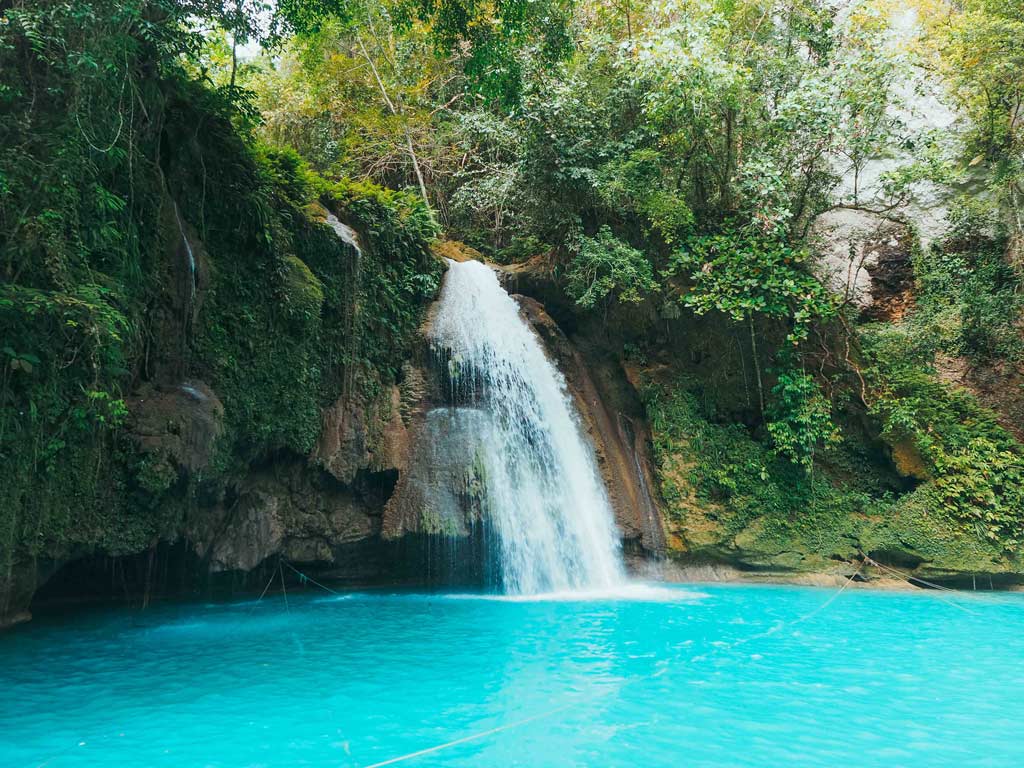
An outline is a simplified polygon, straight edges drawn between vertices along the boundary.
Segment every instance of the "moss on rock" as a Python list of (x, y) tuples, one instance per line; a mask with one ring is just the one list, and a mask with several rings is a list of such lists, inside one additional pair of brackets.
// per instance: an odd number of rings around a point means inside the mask
[(726, 561), (748, 569), (782, 571), (815, 571), (832, 569), (838, 561), (856, 560), (861, 552), (917, 569), (916, 573), (940, 575), (969, 572), (1020, 573), (1022, 563), (1002, 545), (964, 527), (942, 502), (934, 481), (903, 493), (891, 467), (867, 465), (876, 454), (857, 445), (857, 433), (847, 430), (845, 443), (821, 455), (809, 474), (776, 456), (740, 425), (716, 422), (713, 415), (702, 410), (696, 382), (648, 377), (644, 395), (651, 423), (662, 494), (668, 509), (668, 524), (678, 538), (677, 554), (682, 557)]

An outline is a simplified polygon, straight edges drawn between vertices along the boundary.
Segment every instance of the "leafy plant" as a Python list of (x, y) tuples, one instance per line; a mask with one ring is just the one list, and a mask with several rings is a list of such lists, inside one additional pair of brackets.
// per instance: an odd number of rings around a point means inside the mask
[(908, 443), (923, 461), (930, 480), (924, 491), (935, 508), (950, 516), (960, 526), (1005, 549), (1017, 548), (1024, 540), (1024, 500), (1020, 478), (1024, 468), (1024, 447), (999, 425), (992, 414), (981, 407), (968, 392), (951, 388), (939, 381), (922, 361), (928, 359), (929, 350), (913, 346), (903, 329), (873, 329), (864, 336), (864, 351), (871, 365), (866, 372), (875, 397), (871, 410), (881, 421), (884, 436), (893, 444)]
[(815, 379), (804, 371), (788, 368), (776, 372), (777, 382), (772, 390), (766, 427), (772, 439), (775, 451), (803, 467), (809, 472), (813, 468), (815, 453), (820, 447), (833, 445), (840, 440), (840, 434), (832, 418), (832, 405), (825, 396)]
[(808, 256), (807, 251), (779, 240), (760, 236), (751, 231), (734, 229), (715, 234), (693, 237), (671, 259), (672, 270), (684, 274), (693, 285), (679, 296), (683, 303), (701, 314), (714, 310), (725, 313), (735, 321), (749, 320), (756, 314), (785, 321), (789, 324), (789, 342), (794, 345), (806, 339), (811, 323), (835, 315), (837, 303), (824, 286), (802, 266)]
[(582, 308), (591, 308), (613, 295), (620, 303), (637, 303), (643, 300), (644, 295), (657, 289), (652, 266), (643, 253), (618, 239), (607, 226), (602, 226), (593, 238), (583, 235), (578, 238), (577, 247), (567, 270), (567, 292)]

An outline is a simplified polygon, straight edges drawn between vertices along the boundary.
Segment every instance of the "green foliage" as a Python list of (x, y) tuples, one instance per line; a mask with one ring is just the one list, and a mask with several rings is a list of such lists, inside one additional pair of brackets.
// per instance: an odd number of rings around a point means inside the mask
[[(627, 26), (595, 9), (576, 32), (576, 48), (568, 61), (552, 66), (535, 65), (524, 72), (523, 100), (512, 113), (487, 121), (473, 103), (445, 125), (457, 139), (459, 198), (477, 201), (476, 212), (483, 208), (483, 198), (492, 199), (490, 228), (507, 226), (569, 251), (580, 228), (591, 233), (606, 223), (635, 245), (643, 237), (655, 259), (696, 231), (714, 231), (728, 219), (780, 236), (798, 234), (828, 202), (828, 194), (838, 181), (833, 171), (834, 158), (861, 135), (853, 104), (856, 95), (882, 114), (891, 94), (891, 76), (852, 80), (844, 68), (854, 53), (839, 45), (829, 9), (819, 3), (801, 1), (778, 10), (777, 24), (761, 23), (773, 10), (754, 3), (682, 1), (626, 8)], [(464, 238), (475, 242), (475, 221), (452, 220)], [(885, 55), (867, 31), (857, 39), (881, 59)]]
[(949, 230), (943, 241), (916, 255), (914, 265), (918, 286), (918, 307), (910, 321), (924, 334), (932, 333), (936, 348), (950, 355), (964, 356), (979, 365), (1003, 359), (1012, 362), (1024, 361), (1024, 337), (1021, 333), (1020, 322), (1024, 312), (1024, 295), (1020, 278), (1006, 258), (1007, 240), (991, 208), (977, 201), (961, 199), (951, 212)]
[(1024, 87), (1024, 7), (1019, 0), (969, 0), (944, 8), (944, 15), (936, 14), (929, 19), (931, 35), (926, 40), (953, 86), (953, 92), (968, 111), (977, 131), (976, 146), (992, 152), (997, 152), (1019, 141), (1020, 126), (1016, 124), (1016, 113)]
[[(212, 492), (240, 465), (285, 449), (307, 455), (319, 430), (321, 410), (347, 387), (352, 396), (393, 380), (441, 271), (428, 246), (437, 228), (421, 200), (366, 184), (327, 184), (292, 150), (250, 145), (244, 101), (236, 91), (197, 81), (202, 40), (194, 31), (194, 13), (245, 34), (247, 19), (233, 19), (216, 3), (74, 1), (47, 5), (15, 3), (0, 10), (0, 66), (6, 75), (0, 93), (0, 187), (0, 468), (0, 579), (14, 560), (30, 556), (57, 558), (92, 547), (114, 554), (140, 551), (158, 537), (178, 537), (188, 498), (203, 481)], [(141, 453), (132, 434), (131, 393), (141, 386), (175, 385), (192, 377), (211, 385), (225, 409), (213, 465), (185, 484), (174, 461), (160, 453)], [(328, 227), (309, 218), (310, 205), (320, 196), (362, 232), (362, 260)]]
[(663, 168), (665, 162), (660, 153), (650, 147), (634, 151), (622, 158), (614, 158), (602, 165), (597, 174), (597, 189), (603, 203), (611, 209), (631, 212), (648, 224), (647, 233), (656, 232), (667, 245), (671, 245), (690, 230), (694, 223), (694, 216), (684, 196), (667, 181)]
[(815, 378), (803, 371), (785, 368), (776, 372), (776, 383), (772, 390), (766, 427), (772, 439), (776, 452), (802, 466), (809, 472), (813, 467), (815, 454), (818, 448), (839, 442), (840, 434), (832, 418), (832, 403), (826, 398)]
[(936, 355), (965, 359), (973, 367), (1017, 365), (1024, 359), (1024, 341), (1020, 329), (1023, 304), (1019, 278), (1005, 258), (1006, 241), (990, 206), (974, 201), (962, 201), (953, 208), (947, 238), (913, 257), (917, 282), (916, 307), (899, 329), (870, 328), (865, 335), (865, 347), (871, 363), (867, 380), (878, 391), (871, 408), (881, 419), (886, 438), (910, 445), (920, 456), (931, 480), (919, 489), (918, 496), (953, 519), (956, 525), (987, 542), (1009, 549), (1019, 546), (1022, 502), (1016, 479), (1022, 460), (1022, 449), (966, 391), (952, 390), (938, 380), (933, 369)]
[(370, 23), (353, 27), (334, 20), (325, 22), (317, 31), (288, 41), (278, 57), (262, 57), (247, 84), (255, 90), (262, 121), (259, 131), (270, 144), (292, 146), (319, 172), (335, 177), (364, 178), (396, 188), (412, 187), (418, 184), (409, 149), (410, 141), (428, 185), (448, 172), (447, 160), (435, 147), (437, 140), (431, 121), (435, 103), (449, 100), (459, 84), (445, 75), (443, 61), (434, 56), (425, 31), (418, 26), (400, 32), (386, 19), (373, 15)]
[[(984, 162), (987, 170), (984, 180), (1005, 214), (1019, 243), (1024, 233), (1024, 122), (1021, 118), (1021, 105), (1024, 98), (1024, 4), (1019, 0), (968, 0), (955, 3), (938, 2), (938, 12), (927, 15), (927, 31), (923, 41), (925, 51), (932, 55), (931, 62), (939, 68), (958, 106), (970, 117), (971, 129), (965, 143), (963, 160), (972, 167)], [(1024, 265), (1024, 253), (1018, 251), (1017, 258)]]
[(442, 265), (431, 253), (429, 246), (437, 234), (437, 226), (429, 210), (418, 195), (386, 189), (370, 184), (344, 181), (328, 186), (326, 195), (331, 206), (344, 213), (349, 221), (369, 238), (363, 249), (359, 280), (359, 307), (357, 337), (362, 340), (358, 362), (364, 372), (374, 372), (388, 381), (394, 381), (421, 320), (424, 305), (435, 296), (440, 284)]
[[(989, 532), (997, 516), (1010, 526), (1012, 512), (1006, 505), (1020, 492), (1002, 484), (1019, 482), (1018, 452), (975, 443), (945, 466), (939, 478), (910, 491), (887, 469), (883, 460), (854, 429), (846, 429), (842, 445), (827, 445), (815, 453), (815, 470), (813, 475), (754, 440), (742, 425), (721, 422), (700, 405), (706, 400), (692, 382), (679, 381), (647, 386), (643, 393), (651, 428), (662, 493), (672, 517), (670, 521), (687, 538), (691, 552), (730, 556), (757, 565), (816, 570), (835, 558), (854, 559), (858, 552), (911, 551), (935, 567), (956, 570), (1000, 571), (1008, 568), (1004, 553), (1019, 546), (1019, 515), (1015, 534), (1003, 526), (995, 537)], [(977, 462), (988, 459), (994, 464), (987, 478)], [(941, 428), (949, 430), (958, 415), (948, 412)], [(970, 422), (961, 431), (967, 436), (978, 427)], [(925, 392), (914, 407), (929, 407)]]
[(807, 251), (774, 238), (759, 236), (753, 231), (727, 230), (721, 233), (694, 237), (672, 258), (672, 268), (687, 275), (693, 286), (681, 295), (682, 301), (700, 315), (716, 309), (738, 322), (756, 314), (789, 322), (789, 341), (795, 345), (807, 338), (811, 323), (834, 315), (837, 309), (834, 297), (802, 265), (807, 258)]
[(654, 279), (652, 266), (643, 253), (618, 239), (607, 226), (602, 226), (593, 238), (583, 235), (579, 235), (577, 248), (568, 267), (566, 291), (582, 308), (591, 308), (613, 295), (620, 303), (637, 303), (643, 300), (644, 295), (657, 289), (657, 284)]
[(797, 549), (822, 558), (850, 556), (856, 551), (853, 516), (873, 510), (882, 502), (855, 488), (835, 481), (826, 476), (808, 474), (803, 467), (782, 457), (753, 439), (743, 425), (717, 422), (714, 413), (704, 412), (692, 383), (683, 381), (667, 385), (650, 385), (642, 392), (652, 430), (655, 457), (658, 464), (662, 494), (672, 511), (682, 521), (692, 514), (707, 519), (720, 529), (717, 547), (729, 549), (735, 536), (747, 536), (746, 548), (769, 554)]
[[(845, 153), (858, 168), (868, 157), (887, 153), (898, 127), (887, 115), (899, 68), (877, 14), (859, 5), (839, 36), (829, 8), (813, 0), (788, 4), (784, 10), (755, 3), (679, 1), (600, 12), (573, 29), (572, 54), (560, 62), (540, 56), (527, 65), (503, 40), (522, 51), (537, 43), (531, 25), (542, 16), (550, 29), (565, 31), (551, 3), (481, 7), (330, 3), (283, 10), (304, 33), (260, 87), (271, 136), (294, 142), (322, 170), (344, 167), (378, 180), (410, 184), (411, 155), (415, 154), (441, 218), (456, 235), (492, 256), (504, 253), (513, 238), (551, 245), (565, 264), (566, 287), (585, 309), (600, 303), (618, 281), (638, 294), (654, 289), (642, 264), (650, 264), (653, 274), (680, 267), (700, 284), (686, 301), (700, 312), (713, 306), (740, 318), (761, 314), (790, 323), (797, 344), (813, 320), (832, 313), (822, 289), (800, 265), (802, 235), (815, 214), (827, 207), (836, 184), (835, 158)], [(505, 110), (465, 94), (480, 83), (475, 63), (487, 59), (499, 77), (517, 79), (515, 107)], [(471, 43), (445, 67), (423, 53), (426, 39), (452, 52), (456, 43)], [(715, 232), (738, 254), (702, 272), (709, 259), (691, 263), (716, 248)], [(635, 253), (613, 245), (603, 227)], [(617, 264), (637, 274), (612, 277)], [(671, 256), (682, 244), (684, 256)]]
[(323, 287), (319, 280), (302, 260), (295, 256), (286, 256), (283, 261), (282, 274), (285, 304), (288, 314), (304, 325), (307, 331), (315, 331), (315, 324), (320, 321), (324, 297)]
[(256, 158), (262, 172), (277, 193), (281, 195), (288, 204), (294, 207), (301, 207), (317, 195), (320, 181), (294, 149), (261, 145), (257, 149)]
[(469, 0), (398, 0), (381, 2), (344, 0), (285, 0), (277, 4), (278, 23), (301, 34), (317, 33), (330, 21), (341, 22), (345, 25), (375, 27), (377, 18), (406, 32), (418, 22), (426, 28), (437, 52), (444, 55), (459, 55), (461, 66), (474, 90), (486, 98), (507, 104), (514, 104), (518, 97), (524, 61), (529, 57), (539, 61), (554, 61), (565, 55), (572, 47), (568, 32), (573, 6), (572, 0), (505, 0), (493, 5), (476, 3)]
[[(204, 305), (196, 340), (197, 372), (218, 394), (225, 405), (226, 431), (220, 461), (244, 461), (280, 449), (308, 454), (320, 430), (320, 408), (334, 401), (345, 388), (364, 390), (394, 381), (421, 318), (424, 304), (436, 292), (440, 267), (428, 249), (437, 228), (422, 201), (414, 195), (386, 190), (369, 183), (329, 182), (317, 176), (291, 152), (262, 148), (245, 172), (253, 177), (247, 210), (260, 212), (247, 253), (239, 253), (238, 229), (211, 232), (217, 237), (207, 241), (217, 272)], [(345, 245), (328, 226), (307, 220), (304, 210), (314, 194), (365, 236), (361, 255)], [(239, 216), (232, 209), (217, 216)]]
[(1019, 481), (1024, 470), (1024, 448), (1000, 426), (991, 413), (980, 407), (969, 393), (943, 385), (928, 368), (931, 351), (927, 346), (915, 345), (904, 328), (874, 328), (864, 335), (864, 352), (871, 365), (865, 372), (874, 393), (870, 411), (881, 420), (883, 436), (892, 443), (908, 442), (921, 457), (932, 480), (921, 489), (935, 510), (943, 513), (963, 529), (1008, 550), (1019, 547), (1024, 539), (1024, 488)]

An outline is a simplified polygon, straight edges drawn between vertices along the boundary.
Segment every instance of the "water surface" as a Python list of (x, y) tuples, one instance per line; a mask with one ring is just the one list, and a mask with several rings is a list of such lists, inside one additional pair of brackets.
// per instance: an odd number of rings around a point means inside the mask
[(415, 768), (430, 766), (886, 766), (1024, 766), (1024, 597), (1017, 595), (958, 596), (956, 608), (933, 594), (822, 590), (790, 587), (700, 586), (593, 599), (507, 600), (470, 596), (395, 594), (312, 595), (245, 603), (164, 605), (141, 613), (118, 609), (41, 619), (0, 636), (0, 766), (212, 766), (223, 768), (258, 766), (366, 766), (525, 720), (521, 725), (395, 764)]

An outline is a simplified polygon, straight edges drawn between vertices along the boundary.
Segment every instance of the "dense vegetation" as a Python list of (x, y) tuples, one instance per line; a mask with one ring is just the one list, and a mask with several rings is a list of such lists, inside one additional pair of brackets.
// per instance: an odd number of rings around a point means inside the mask
[[(138, 393), (195, 379), (210, 385), (225, 411), (203, 482), (220, 488), (247, 464), (283, 452), (308, 455), (320, 427), (320, 410), (347, 389), (369, 398), (397, 377), (425, 304), (437, 289), (440, 267), (427, 248), (437, 233), (462, 240), (498, 263), (540, 258), (563, 298), (560, 320), (582, 330), (598, 327), (613, 351), (642, 372), (665, 501), (694, 547), (693, 508), (716, 530), (708, 549), (800, 550), (813, 558), (853, 558), (859, 549), (913, 551), (944, 569), (1011, 570), (1024, 544), (1024, 451), (1005, 412), (940, 374), (952, 362), (1002, 375), (1006, 388), (1020, 387), (1024, 254), (1024, 5), (990, 0), (922, 3), (910, 23), (883, 0), (855, 0), (837, 7), (819, 0), (670, 0), (664, 3), (368, 0), (283, 1), (272, 10), (238, 0), (66, 0), (58, 3), (0, 2), (0, 348), (0, 484), (4, 488), (0, 536), (8, 569), (19, 556), (98, 546), (109, 552), (136, 551), (178, 526), (196, 482), (166, 458), (138, 452), (127, 427)], [(848, 209), (911, 225), (914, 199), (926, 184), (953, 203), (946, 231), (913, 249), (910, 310), (870, 323), (816, 268), (814, 224), (823, 213)], [(941, 85), (964, 126), (944, 133), (917, 126), (907, 98), (924, 74)], [(361, 259), (322, 223), (325, 205), (367, 237)]]
[[(409, 17), (403, 4), (347, 4), (301, 20), (279, 63), (258, 62), (250, 80), (263, 101), (267, 134), (296, 144), (317, 168), (420, 189), (450, 233), (502, 262), (543, 255), (581, 323), (598, 316), (622, 355), (653, 371), (648, 401), (668, 504), (676, 510), (675, 465), (693, 466), (684, 478), (704, 505), (724, 504), (728, 542), (742, 530), (774, 529), (776, 549), (793, 548), (793, 538), (814, 540), (798, 547), (820, 557), (852, 557), (859, 546), (914, 551), (940, 567), (990, 569), (1019, 550), (1024, 511), (1018, 491), (1024, 453), (1016, 439), (967, 391), (937, 376), (936, 364), (948, 358), (1015, 371), (1021, 362), (1020, 241), (1020, 4), (982, 3), (919, 7), (918, 23), (882, 2), (853, 2), (838, 9), (810, 0), (776, 6), (762, 2), (674, 2), (659, 4), (582, 4), (565, 30), (572, 45), (555, 46), (527, 20), (501, 43), (437, 25), (446, 12), (468, 19), (481, 10), (451, 2)], [(945, 234), (913, 252), (914, 308), (894, 322), (863, 324), (849, 298), (828, 289), (814, 268), (812, 226), (821, 213), (843, 207), (909, 223), (908, 206), (925, 183), (952, 201), (969, 176), (975, 189), (952, 207)], [(966, 129), (943, 135), (921, 122), (906, 98), (925, 72), (943, 73), (946, 99), (966, 116)], [(695, 316), (723, 344), (748, 348), (732, 358), (713, 354), (699, 366), (668, 362), (690, 354)], [(546, 11), (555, 27), (565, 7), (551, 2)]]
[[(17, 4), (4, 12), (0, 65), (5, 73), (0, 169), (3, 284), (0, 288), (0, 326), (4, 362), (0, 376), (0, 484), (3, 488), (0, 542), (8, 578), (19, 556), (59, 557), (97, 546), (113, 554), (140, 551), (162, 536), (174, 538), (195, 493), (216, 495), (245, 464), (284, 451), (307, 454), (320, 430), (320, 411), (347, 387), (367, 397), (395, 378), (427, 300), (434, 295), (441, 269), (428, 250), (437, 227), (419, 197), (365, 183), (322, 179), (291, 150), (267, 146), (252, 132), (255, 114), (236, 87), (214, 88), (193, 70), (203, 38), (189, 27), (189, 14), (207, 9), (170, 3)], [(200, 439), (214, 455), (186, 479), (187, 456), (141, 451), (129, 406), (168, 388), (180, 388), (195, 380), (207, 383), (223, 407), (223, 420)], [(367, 237), (360, 257), (323, 224), (323, 204), (336, 211)]]

